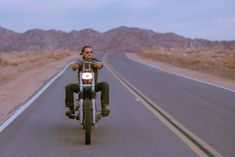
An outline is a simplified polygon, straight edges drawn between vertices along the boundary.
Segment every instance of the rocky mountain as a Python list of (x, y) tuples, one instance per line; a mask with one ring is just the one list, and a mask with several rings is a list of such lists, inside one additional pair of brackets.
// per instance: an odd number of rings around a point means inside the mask
[(142, 29), (136, 28), (131, 28), (122, 26), (108, 31), (103, 33), (98, 32), (91, 29), (86, 29), (79, 31), (74, 30), (68, 33), (60, 31), (54, 30), (47, 30), (35, 29), (27, 31), (23, 33), (17, 33), (2, 27), (0, 27), (0, 51), (8, 52), (9, 51), (43, 51), (43, 52), (59, 50), (80, 50), (83, 45), (88, 44), (92, 45), (97, 51), (120, 52), (136, 52), (146, 48), (158, 48), (162, 47), (167, 48), (190, 48), (194, 47), (196, 48), (201, 47), (222, 46), (235, 47), (235, 41), (213, 41), (202, 39), (192, 39), (181, 36), (174, 33), (158, 33), (151, 30)]

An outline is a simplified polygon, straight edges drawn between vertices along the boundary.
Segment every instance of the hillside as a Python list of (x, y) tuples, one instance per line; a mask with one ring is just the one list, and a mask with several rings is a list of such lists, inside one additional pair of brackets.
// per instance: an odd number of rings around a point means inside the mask
[(122, 27), (115, 28), (106, 32), (102, 33), (96, 31), (91, 29), (86, 29), (79, 31), (74, 30), (68, 33), (66, 32), (54, 30), (48, 30), (34, 29), (27, 31), (23, 33), (17, 33), (2, 27), (0, 27), (0, 51), (6, 52), (13, 51), (44, 51), (42, 52), (61, 50), (59, 51), (70, 50), (68, 51), (80, 50), (84, 44), (92, 44), (97, 51), (110, 52), (136, 52), (148, 48), (197, 48), (218, 46), (223, 47), (235, 47), (235, 41), (211, 41), (203, 39), (192, 39), (181, 36), (174, 33), (158, 33), (151, 30), (142, 29), (136, 28), (131, 28), (122, 26)]

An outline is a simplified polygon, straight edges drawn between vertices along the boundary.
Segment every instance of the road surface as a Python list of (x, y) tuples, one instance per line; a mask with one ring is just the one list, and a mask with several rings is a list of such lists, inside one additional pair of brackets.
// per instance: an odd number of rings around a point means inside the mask
[[(64, 87), (71, 82), (76, 82), (76, 75), (71, 69), (67, 69), (62, 76), (57, 79), (37, 100), (0, 134), (0, 156), (3, 157), (50, 157), (68, 157), (72, 156), (113, 157), (125, 156), (132, 157), (151, 157), (155, 156), (162, 157), (193, 157), (199, 155), (193, 150), (165, 125), (135, 96), (106, 68), (103, 68), (98, 76), (100, 81), (107, 81), (110, 85), (110, 103), (111, 115), (101, 120), (98, 125), (92, 132), (92, 144), (88, 146), (84, 144), (84, 131), (77, 121), (67, 119), (64, 115), (65, 110), (64, 103)], [(224, 156), (232, 157), (235, 152), (235, 108), (234, 104), (235, 100), (235, 93), (200, 83), (159, 71), (127, 59), (124, 54), (110, 54), (106, 60), (114, 69), (133, 85), (159, 106), (212, 147)], [(102, 55), (97, 57), (102, 59)]]

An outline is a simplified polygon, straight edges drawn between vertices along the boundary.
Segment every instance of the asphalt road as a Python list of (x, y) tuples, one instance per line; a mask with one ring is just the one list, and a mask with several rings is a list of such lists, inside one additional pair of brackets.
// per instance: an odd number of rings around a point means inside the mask
[[(98, 127), (93, 129), (92, 134), (92, 144), (87, 147), (84, 143), (84, 131), (77, 121), (67, 119), (64, 115), (65, 110), (64, 103), (64, 89), (65, 85), (71, 82), (76, 82), (76, 75), (73, 71), (69, 69), (58, 79), (22, 114), (9, 126), (0, 134), (0, 157), (36, 157), (40, 156), (49, 157), (62, 157), (79, 156), (106, 157), (121, 156), (136, 157), (140, 156), (155, 157), (193, 157), (198, 155), (193, 151), (173, 133), (157, 118), (134, 96), (105, 68), (101, 70), (99, 80), (109, 82), (110, 86), (110, 103), (111, 115), (103, 119), (98, 123)], [(175, 118), (217, 150), (223, 155), (232, 157), (235, 152), (235, 113), (235, 107), (233, 103), (235, 100), (235, 93), (234, 93), (161, 72), (155, 69), (144, 66), (128, 59), (124, 55), (116, 54), (111, 54), (107, 60), (119, 73)]]
[(127, 58), (122, 54), (114, 54), (109, 56), (108, 61), (116, 70), (120, 74), (138, 89), (167, 112), (202, 139), (224, 156), (234, 156), (235, 152), (235, 93), (223, 89), (198, 82), (164, 72), (158, 70), (135, 62)]

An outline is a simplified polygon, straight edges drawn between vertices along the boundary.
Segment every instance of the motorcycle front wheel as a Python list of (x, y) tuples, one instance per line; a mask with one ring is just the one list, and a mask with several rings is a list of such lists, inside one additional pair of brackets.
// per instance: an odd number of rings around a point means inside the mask
[(88, 100), (84, 102), (84, 120), (85, 136), (85, 144), (88, 145), (91, 143), (91, 138), (92, 122), (92, 112), (91, 105), (92, 107), (91, 101)]

